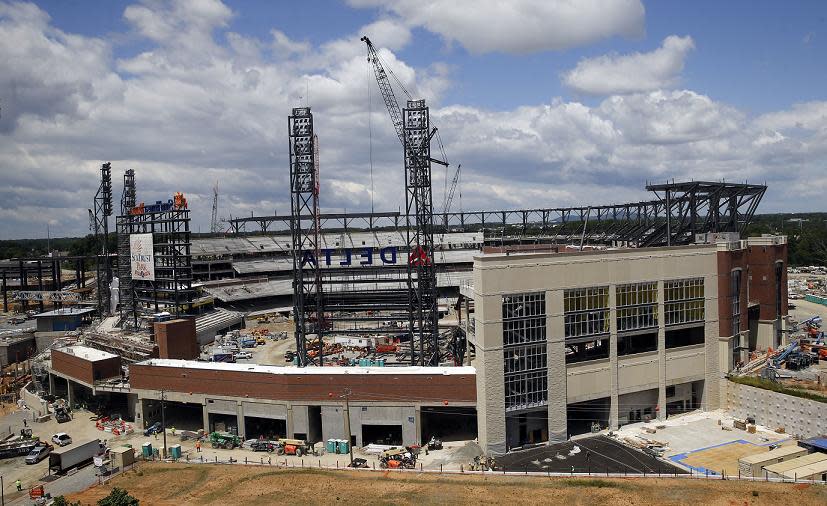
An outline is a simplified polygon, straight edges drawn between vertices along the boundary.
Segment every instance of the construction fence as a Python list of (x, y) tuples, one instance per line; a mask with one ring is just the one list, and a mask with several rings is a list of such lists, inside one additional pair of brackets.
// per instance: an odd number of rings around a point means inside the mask
[(318, 469), (332, 471), (399, 473), (416, 473), (458, 475), (478, 475), (494, 477), (499, 476), (527, 476), (541, 478), (622, 478), (645, 479), (649, 478), (678, 479), (733, 480), (755, 482), (790, 483), (821, 485), (827, 487), (827, 481), (762, 477), (755, 477), (738, 474), (716, 473), (708, 471), (704, 473), (696, 472), (654, 473), (624, 473), (600, 472), (596, 470), (592, 472), (573, 472), (569, 473), (528, 471), (528, 467), (523, 471), (471, 471), (462, 466), (458, 468), (444, 468), (441, 464), (439, 469), (424, 469), (421, 463), (414, 469), (405, 469), (401, 468), (391, 469), (378, 468), (375, 464), (369, 468), (349, 468), (347, 460), (337, 461), (335, 465), (325, 465), (319, 460), (310, 458), (302, 459), (297, 463), (286, 459), (267, 457), (236, 459), (220, 459), (216, 456), (211, 458), (200, 455), (196, 458), (189, 458), (189, 454), (177, 459), (142, 458), (142, 462), (156, 462), (190, 464), (262, 466), (287, 470), (297, 469)]

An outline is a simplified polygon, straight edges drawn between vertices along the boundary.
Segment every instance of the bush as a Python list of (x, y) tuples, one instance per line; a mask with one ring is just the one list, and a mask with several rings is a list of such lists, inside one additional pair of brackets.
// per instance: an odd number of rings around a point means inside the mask
[(60, 495), (53, 499), (53, 506), (81, 506), (81, 503), (79, 501), (75, 502), (69, 502), (64, 496)]
[(827, 398), (814, 392), (798, 388), (787, 387), (780, 383), (775, 382), (756, 377), (744, 376), (739, 377), (735, 376), (731, 376), (728, 378), (731, 382), (768, 390), (784, 394), (807, 399), (823, 403), (827, 403)]
[(115, 487), (108, 496), (98, 501), (98, 506), (139, 506), (139, 500), (128, 494), (126, 490)]

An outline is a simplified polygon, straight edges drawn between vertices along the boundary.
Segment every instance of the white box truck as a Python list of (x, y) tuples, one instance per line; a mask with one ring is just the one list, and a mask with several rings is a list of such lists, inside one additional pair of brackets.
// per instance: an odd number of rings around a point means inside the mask
[(94, 456), (103, 453), (105, 449), (98, 438), (74, 447), (53, 452), (49, 456), (49, 470), (58, 474), (63, 473), (72, 468), (80, 466), (92, 462)]

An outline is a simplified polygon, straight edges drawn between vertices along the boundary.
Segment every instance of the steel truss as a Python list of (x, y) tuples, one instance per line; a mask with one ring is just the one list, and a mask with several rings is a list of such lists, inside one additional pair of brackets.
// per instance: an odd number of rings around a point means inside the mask
[(430, 141), (436, 130), (430, 131), (429, 110), (424, 100), (409, 100), (403, 114), (405, 182), (406, 188), (407, 278), (409, 312), (408, 316), (411, 345), (412, 364), (415, 360), (413, 347), (414, 337), (418, 338), (420, 365), (437, 365), (439, 358), (439, 346), (436, 275), (434, 260), (433, 202), (432, 198)]
[[(132, 315), (134, 322), (133, 301), (133, 293), (131, 281), (131, 268), (129, 244), (129, 234), (117, 233), (118, 245), (118, 265), (120, 316), (123, 318), (128, 311)], [(134, 169), (128, 169), (124, 174), (123, 180), (124, 184), (121, 200), (121, 217), (129, 216), (132, 209), (137, 206), (137, 196)], [(118, 220), (116, 217), (116, 229), (119, 228), (117, 224)]]
[[(313, 117), (310, 108), (294, 108), (288, 119), (288, 127), (290, 162), (291, 206), (291, 222), (294, 300), (295, 334), (297, 354), (300, 366), (310, 365), (309, 347), (318, 346), (318, 364), (323, 365), (324, 302), (321, 276), (319, 232), (320, 225), (319, 206), (319, 189), (316, 141), (314, 133)], [(317, 335), (317, 342), (308, 344), (308, 337), (311, 333)]]
[(94, 211), (92, 217), (92, 226), (99, 255), (96, 260), (97, 305), (99, 316), (104, 317), (112, 312), (109, 292), (109, 284), (112, 279), (112, 271), (109, 256), (108, 235), (108, 219), (112, 214), (113, 210), (112, 193), (111, 168), (110, 161), (101, 165), (101, 181), (97, 192), (94, 198)]
[[(689, 244), (694, 240), (694, 234), (714, 232), (743, 232), (753, 216), (766, 190), (764, 185), (711, 182), (688, 182), (646, 186), (655, 193), (658, 199), (630, 203), (590, 206), (434, 213), (434, 233), (484, 231), (487, 240), (540, 238), (564, 243), (580, 239), (585, 227), (585, 242), (591, 244), (625, 245), (634, 247)], [(321, 214), (325, 230), (398, 229), (407, 218), (397, 213), (357, 213), (335, 214)], [(291, 216), (254, 216), (230, 219), (230, 224), (235, 234), (275, 232), (289, 226)], [(246, 230), (248, 224), (259, 224), (259, 231)]]

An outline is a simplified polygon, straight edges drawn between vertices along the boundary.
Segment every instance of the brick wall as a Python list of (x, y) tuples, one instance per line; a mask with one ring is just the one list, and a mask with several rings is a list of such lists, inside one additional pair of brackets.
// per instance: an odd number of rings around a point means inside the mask
[(352, 390), (351, 401), (443, 403), (442, 401), (471, 403), (476, 402), (475, 375), (411, 374), (355, 374), (351, 375), (335, 374), (271, 374), (259, 372), (213, 370), (181, 367), (170, 367), (133, 363), (130, 367), (130, 384), (133, 389), (164, 390), (177, 392), (291, 401), (327, 401), (338, 398), (347, 387)]
[(190, 360), (199, 358), (200, 350), (197, 342), (195, 322), (195, 318), (187, 318), (154, 323), (154, 327), (155, 339), (158, 346), (159, 358), (164, 358)]
[(56, 349), (51, 352), (52, 369), (64, 375), (88, 384), (93, 384), (96, 379), (105, 379), (121, 376), (121, 361), (120, 357), (114, 357), (98, 361), (91, 361)]

